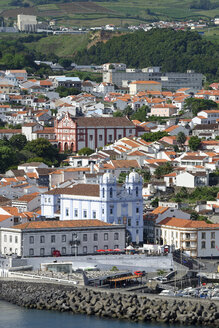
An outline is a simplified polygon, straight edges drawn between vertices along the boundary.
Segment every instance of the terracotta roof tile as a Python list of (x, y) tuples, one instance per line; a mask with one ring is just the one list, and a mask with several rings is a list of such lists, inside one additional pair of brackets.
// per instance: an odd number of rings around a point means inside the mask
[(47, 192), (45, 192), (45, 194), (50, 195), (58, 194), (60, 195), (64, 194), (68, 195), (85, 196), (95, 197), (99, 197), (100, 194), (99, 189), (99, 185), (97, 184), (79, 184), (75, 185), (71, 188), (61, 188), (53, 189)]
[(38, 196), (40, 194), (36, 192), (36, 193), (29, 194), (21, 196), (21, 197), (14, 201), (21, 202), (19, 201), (24, 202), (28, 202), (32, 200)]
[(164, 207), (160, 206), (158, 207), (150, 213), (154, 214), (162, 214), (168, 210), (170, 208), (168, 207)]
[(6, 220), (12, 216), (10, 215), (0, 215), (0, 222), (2, 222)]
[(139, 168), (140, 166), (137, 161), (138, 160), (113, 160), (111, 161), (113, 166), (115, 167), (113, 168), (130, 168), (135, 167)]
[(167, 218), (166, 218), (159, 223), (159, 225), (163, 225), (176, 227), (187, 228), (219, 228), (219, 224), (209, 224), (204, 221), (199, 221), (189, 220), (178, 218), (173, 217), (169, 217)]
[(26, 230), (29, 229), (45, 229), (64, 228), (72, 228), (91, 227), (100, 227), (111, 226), (113, 225), (98, 220), (92, 219), (88, 220), (74, 220), (54, 221), (33, 221), (14, 226), (11, 228), (16, 229)]
[(130, 120), (125, 117), (101, 117), (78, 117), (80, 118), (73, 119), (77, 124), (79, 127), (86, 126), (102, 126), (100, 127), (110, 126), (114, 127), (119, 126), (126, 127), (126, 126), (130, 127), (135, 128), (135, 126)]

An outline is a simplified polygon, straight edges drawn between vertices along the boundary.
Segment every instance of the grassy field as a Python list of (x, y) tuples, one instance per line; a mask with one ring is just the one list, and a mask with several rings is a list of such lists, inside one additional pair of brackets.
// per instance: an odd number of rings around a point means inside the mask
[[(118, 25), (128, 23), (138, 23), (146, 21), (181, 19), (186, 19), (198, 17), (202, 17), (207, 19), (215, 17), (219, 12), (219, 7), (213, 10), (188, 9), (193, 1), (194, 0), (155, 0), (138, 0), (130, 1), (124, 0), (101, 2), (78, 2), (58, 4), (58, 3), (35, 6), (33, 0), (27, 1), (34, 7), (28, 8), (18, 8), (9, 6), (11, 0), (0, 0), (0, 11), (2, 11), (1, 15), (7, 19), (11, 18), (16, 19), (17, 14), (21, 13), (28, 14), (33, 14), (44, 20), (57, 19), (58, 24), (76, 25), (83, 26), (92, 26), (103, 25), (111, 23)], [(218, 0), (211, 0), (212, 3), (218, 2)]]
[(214, 28), (209, 29), (206, 31), (204, 31), (204, 33), (203, 37), (210, 41), (215, 42), (219, 44), (219, 26)]
[(90, 39), (88, 34), (82, 34), (78, 35), (58, 35), (50, 36), (43, 38), (42, 37), (39, 41), (30, 43), (26, 43), (26, 45), (29, 49), (33, 49), (37, 51), (38, 52), (45, 54), (54, 54), (58, 56), (59, 57), (72, 57), (77, 51), (87, 47)]

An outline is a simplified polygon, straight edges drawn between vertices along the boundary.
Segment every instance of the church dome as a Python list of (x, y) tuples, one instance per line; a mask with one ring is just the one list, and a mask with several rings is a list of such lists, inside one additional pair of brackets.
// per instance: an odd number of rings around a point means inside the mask
[(103, 183), (113, 183), (114, 182), (114, 178), (112, 174), (110, 173), (105, 173), (103, 176)]
[(131, 172), (129, 175), (129, 182), (139, 182), (140, 178), (139, 174), (136, 172)]

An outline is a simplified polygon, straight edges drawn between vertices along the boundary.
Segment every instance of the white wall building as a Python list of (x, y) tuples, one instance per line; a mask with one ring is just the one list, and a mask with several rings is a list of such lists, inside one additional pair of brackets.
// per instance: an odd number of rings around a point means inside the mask
[(58, 250), (62, 256), (71, 255), (93, 254), (99, 249), (124, 249), (125, 245), (125, 225), (112, 225), (96, 220), (72, 220), (70, 221), (35, 221), (29, 222), (8, 228), (0, 228), (0, 251), (3, 255), (10, 254), (17, 254), (18, 256), (29, 257), (38, 257), (51, 256), (54, 250)]
[(17, 26), (20, 32), (21, 31), (30, 32), (34, 32), (36, 31), (37, 23), (37, 17), (32, 15), (23, 15), (21, 14), (17, 16)]
[(143, 241), (143, 209), (142, 186), (142, 179), (136, 171), (129, 174), (124, 185), (117, 185), (116, 180), (109, 172), (100, 177), (100, 184), (79, 184), (75, 185), (71, 188), (55, 189), (49, 191), (41, 195), (41, 215), (47, 217), (60, 217), (60, 220), (97, 219), (108, 223), (121, 224), (125, 224), (129, 232), (133, 242), (139, 243)]
[(208, 224), (204, 221), (198, 221), (186, 220), (178, 218), (169, 217), (163, 220), (158, 224), (156, 225), (156, 229), (155, 234), (158, 239), (162, 238), (164, 244), (170, 245), (174, 245), (176, 249), (181, 249), (194, 258), (199, 257), (219, 257), (219, 224)]
[(180, 172), (177, 176), (176, 174), (175, 182), (177, 187), (182, 187), (193, 188), (197, 187), (208, 186), (209, 184), (209, 176), (208, 172), (204, 171), (199, 171), (193, 172), (183, 171), (185, 172)]
[(192, 119), (192, 121), (194, 125), (199, 124), (213, 124), (217, 122), (217, 119), (219, 119), (219, 110), (202, 110), (204, 111), (200, 111), (197, 116)]

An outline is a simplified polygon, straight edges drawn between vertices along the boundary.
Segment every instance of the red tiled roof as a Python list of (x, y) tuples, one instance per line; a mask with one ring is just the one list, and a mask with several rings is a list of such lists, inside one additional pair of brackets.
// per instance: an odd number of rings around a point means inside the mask
[(76, 185), (75, 185), (71, 188), (59, 188), (51, 190), (47, 192), (44, 193), (48, 195), (59, 194), (74, 195), (78, 196), (99, 197), (99, 185), (97, 184), (78, 184)]
[(54, 221), (33, 221), (17, 225), (12, 227), (14, 229), (19, 229), (23, 230), (30, 229), (44, 229), (65, 228), (71, 228), (92, 227), (103, 227), (112, 226), (111, 224), (105, 223), (105, 222), (93, 219), (90, 219), (86, 220), (74, 220)]
[(166, 218), (159, 223), (159, 225), (163, 225), (176, 227), (187, 228), (219, 228), (219, 224), (209, 224), (204, 221), (199, 221), (189, 220), (178, 218), (173, 217), (169, 217), (167, 218)]

